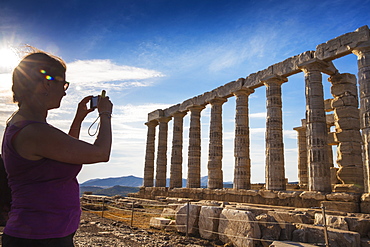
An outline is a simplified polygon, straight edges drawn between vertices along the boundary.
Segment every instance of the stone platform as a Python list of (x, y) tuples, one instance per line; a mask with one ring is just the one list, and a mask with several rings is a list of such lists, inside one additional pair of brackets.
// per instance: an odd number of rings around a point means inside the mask
[(259, 189), (261, 190), (225, 189), (189, 188), (173, 188), (173, 189), (166, 187), (141, 187), (139, 192), (131, 194), (128, 196), (146, 199), (177, 198), (188, 198), (196, 201), (200, 200), (219, 201), (255, 204), (273, 206), (280, 206), (298, 208), (311, 208), (324, 206), (328, 210), (358, 213), (370, 213), (370, 194), (349, 193), (341, 192), (327, 193), (312, 191), (278, 191)]

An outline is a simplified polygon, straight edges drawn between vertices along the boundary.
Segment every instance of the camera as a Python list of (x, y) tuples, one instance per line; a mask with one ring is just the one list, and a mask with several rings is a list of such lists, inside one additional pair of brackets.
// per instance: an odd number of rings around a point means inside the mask
[(90, 109), (94, 109), (97, 108), (98, 104), (99, 96), (93, 96), (90, 101)]
[[(90, 101), (90, 109), (94, 109), (97, 108), (99, 100), (99, 96), (93, 96)], [(106, 94), (106, 91), (104, 90), (102, 90), (102, 92), (100, 96), (100, 97), (104, 98)]]

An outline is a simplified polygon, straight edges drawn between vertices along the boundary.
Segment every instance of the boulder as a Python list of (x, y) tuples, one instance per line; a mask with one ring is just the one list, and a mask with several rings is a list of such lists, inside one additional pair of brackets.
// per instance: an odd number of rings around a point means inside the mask
[(317, 191), (305, 191), (298, 196), (302, 198), (303, 199), (313, 199), (319, 201), (325, 200), (325, 194), (322, 193)]
[(306, 244), (308, 243), (302, 243), (287, 241), (275, 241), (269, 246), (272, 247), (314, 247), (317, 245)]
[(253, 213), (248, 211), (244, 211), (228, 209), (223, 209), (220, 215), (220, 219), (218, 231), (220, 234), (219, 239), (224, 243), (232, 243), (236, 247), (251, 247), (258, 246), (259, 241), (255, 239), (260, 239), (261, 235), (261, 232), (255, 217)]
[[(179, 205), (178, 210), (176, 213), (176, 221), (177, 229), (179, 232), (186, 233), (187, 228), (188, 229), (188, 233), (191, 234), (197, 234), (198, 232), (198, 225), (199, 215), (201, 208), (201, 206), (193, 204), (185, 204), (186, 205), (180, 206)], [(187, 219), (188, 211), (188, 205), (189, 205), (189, 219)], [(188, 228), (187, 226), (188, 223)]]
[[(296, 224), (297, 229), (293, 233), (293, 237), (292, 241), (302, 242), (316, 244), (324, 244), (325, 242), (324, 232), (324, 228), (320, 226), (316, 226), (304, 224)], [(356, 232), (347, 231), (335, 229), (327, 228), (329, 243), (330, 247), (360, 247), (360, 234)]]
[(288, 211), (279, 210), (275, 211), (269, 211), (267, 214), (271, 216), (279, 223), (282, 230), (281, 231), (280, 240), (292, 240), (292, 233), (296, 228), (294, 224), (295, 223), (304, 223), (309, 224), (313, 223), (313, 221), (311, 217), (307, 212), (295, 211)]
[(205, 239), (213, 240), (217, 240), (218, 238), (218, 232), (219, 220), (220, 214), (223, 209), (222, 207), (210, 206), (202, 206), (199, 217), (199, 232), (201, 237)]
[(262, 214), (257, 216), (256, 217), (256, 221), (257, 219), (261, 232), (261, 238), (261, 242), (262, 246), (267, 247), (271, 245), (274, 240), (279, 240), (281, 229), (281, 228), (274, 218), (271, 216), (266, 214)]
[(331, 201), (322, 201), (321, 203), (325, 208), (327, 210), (338, 211), (347, 212), (351, 212), (353, 213), (358, 212), (360, 211), (360, 207), (359, 203), (355, 202), (349, 202)]
[(164, 208), (162, 212), (161, 217), (169, 219), (175, 219), (176, 217), (176, 210), (171, 208)]
[(351, 217), (345, 217), (345, 221), (348, 223), (348, 227), (349, 231), (359, 232), (357, 233), (359, 233), (361, 237), (368, 237), (370, 234), (370, 219), (365, 218)]
[(169, 219), (158, 217), (152, 217), (150, 220), (150, 227), (156, 228), (158, 229), (162, 229), (166, 228), (168, 224), (169, 224), (171, 220)]
[[(326, 225), (331, 228), (335, 229), (346, 230), (348, 231), (349, 230), (347, 220), (346, 222), (345, 217), (341, 216), (330, 215), (326, 215)], [(315, 214), (315, 219), (314, 224), (316, 225), (323, 226), (323, 214), (319, 213)]]

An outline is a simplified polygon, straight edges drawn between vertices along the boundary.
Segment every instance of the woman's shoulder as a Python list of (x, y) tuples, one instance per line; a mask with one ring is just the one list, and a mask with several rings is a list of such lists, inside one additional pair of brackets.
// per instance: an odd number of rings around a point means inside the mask
[(7, 127), (14, 127), (23, 129), (25, 127), (29, 125), (32, 125), (37, 126), (39, 123), (41, 126), (45, 125), (49, 125), (48, 123), (44, 122), (37, 121), (31, 120), (20, 120), (16, 121), (11, 121), (7, 123)]

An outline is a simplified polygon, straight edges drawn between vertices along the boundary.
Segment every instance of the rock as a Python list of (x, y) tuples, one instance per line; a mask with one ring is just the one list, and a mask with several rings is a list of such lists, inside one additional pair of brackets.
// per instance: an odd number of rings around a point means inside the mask
[[(296, 224), (297, 229), (293, 233), (293, 237), (292, 241), (302, 242), (316, 244), (325, 243), (324, 232), (323, 227), (316, 226), (304, 224)], [(360, 247), (360, 234), (356, 232), (347, 231), (335, 229), (327, 228), (329, 243), (330, 247)]]
[(297, 197), (303, 192), (295, 191), (279, 191), (278, 194), (279, 199), (284, 199)]
[(258, 194), (262, 196), (261, 197), (268, 199), (277, 198), (278, 194), (278, 193), (271, 190), (259, 190)]
[(368, 238), (361, 238), (361, 247), (370, 247), (370, 239)]
[(173, 219), (177, 218), (176, 217), (176, 210), (175, 210), (171, 208), (164, 208), (161, 215), (162, 218)]
[(352, 212), (352, 213), (361, 211), (360, 210), (360, 206), (359, 203), (355, 202), (348, 202), (330, 201), (321, 201), (322, 205), (324, 206), (326, 210), (338, 211), (347, 212)]
[(343, 193), (331, 193), (326, 195), (326, 199), (330, 201), (354, 202), (358, 202), (360, 198), (359, 198), (360, 196), (355, 194), (349, 193), (345, 193), (341, 192)]
[(345, 217), (345, 220), (348, 224), (349, 231), (351, 231), (358, 232), (361, 236), (362, 237), (367, 237), (370, 232), (370, 219), (353, 217)]
[[(326, 215), (326, 225), (331, 228), (343, 230), (349, 230), (347, 220), (346, 222), (345, 217), (341, 216)], [(323, 215), (319, 213), (315, 214), (315, 219), (314, 224), (317, 225), (323, 226)]]
[(279, 240), (281, 229), (281, 228), (274, 218), (272, 216), (265, 214), (260, 215), (256, 216), (256, 220), (260, 223), (258, 223), (260, 228), (262, 237), (260, 239), (264, 239), (269, 241), (261, 241), (261, 243), (264, 247), (268, 247), (272, 242), (274, 240)]
[(325, 200), (325, 195), (320, 192), (316, 191), (305, 191), (299, 195), (302, 199), (312, 199), (320, 201)]
[(152, 217), (150, 220), (150, 226), (154, 228), (160, 229), (164, 229), (169, 224), (171, 220), (169, 219), (158, 217)]
[(176, 222), (175, 220), (171, 220), (170, 222), (165, 228), (166, 231), (177, 231)]
[(223, 209), (222, 207), (210, 206), (202, 206), (199, 217), (199, 232), (201, 237), (205, 239), (213, 240), (217, 240), (218, 238), (218, 232), (219, 220), (220, 214)]
[(260, 229), (253, 213), (248, 211), (244, 211), (228, 209), (223, 209), (220, 215), (220, 219), (218, 231), (220, 234), (219, 238), (223, 243), (227, 243), (231, 242), (236, 247), (248, 247), (257, 246), (258, 241), (252, 239), (260, 239), (261, 235)]
[(307, 212), (295, 211), (284, 211), (280, 210), (278, 211), (270, 211), (269, 210), (268, 215), (272, 216), (276, 221), (280, 223), (281, 231), (280, 240), (292, 240), (292, 233), (296, 228), (294, 224), (292, 223), (305, 223), (309, 224), (313, 222), (313, 221), (310, 216)]
[(271, 208), (266, 208), (253, 206), (240, 204), (237, 204), (235, 208), (234, 209), (238, 210), (247, 211), (251, 211), (254, 215), (267, 214), (268, 211), (271, 211)]
[(269, 246), (272, 247), (314, 247), (317, 245), (306, 244), (308, 243), (302, 243), (287, 241), (275, 241)]
[[(180, 206), (179, 205), (178, 210), (176, 213), (176, 221), (177, 229), (179, 232), (186, 233), (187, 227), (187, 223), (189, 224), (188, 227), (188, 233), (191, 234), (197, 234), (198, 232), (198, 225), (199, 215), (201, 208), (201, 206), (193, 204), (185, 204), (186, 205)], [(189, 205), (189, 218), (187, 221), (187, 215), (188, 205)]]

